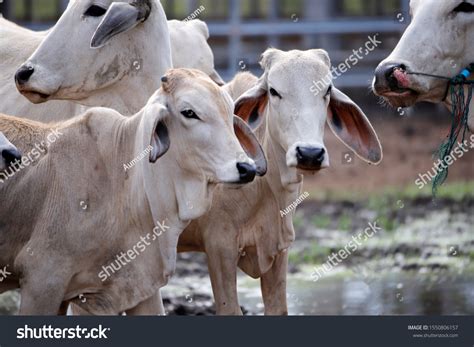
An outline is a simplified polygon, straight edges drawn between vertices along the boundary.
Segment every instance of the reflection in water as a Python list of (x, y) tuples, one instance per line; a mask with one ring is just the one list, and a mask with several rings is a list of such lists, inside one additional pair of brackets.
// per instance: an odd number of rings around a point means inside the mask
[[(335, 277), (321, 280), (316, 283), (300, 279), (289, 279), (288, 296), (289, 314), (294, 315), (461, 315), (474, 314), (474, 276), (454, 276), (446, 273), (442, 275), (398, 273), (377, 278), (370, 281), (362, 281), (357, 278), (343, 278)], [(243, 285), (248, 288), (242, 290), (240, 297), (242, 305), (253, 311), (258, 308), (262, 311), (258, 282), (243, 281)]]

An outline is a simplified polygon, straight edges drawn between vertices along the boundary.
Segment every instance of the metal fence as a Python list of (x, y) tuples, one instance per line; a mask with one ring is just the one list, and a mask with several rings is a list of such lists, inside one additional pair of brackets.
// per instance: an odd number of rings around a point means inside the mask
[[(337, 85), (343, 87), (367, 87), (374, 68), (393, 48), (408, 23), (409, 0), (214, 0), (162, 0), (169, 19), (183, 19), (193, 13), (198, 13), (198, 17), (208, 23), (211, 34), (210, 42), (215, 53), (216, 65), (221, 74), (228, 79), (240, 70), (250, 70), (259, 73), (258, 61), (261, 53), (269, 46), (284, 49), (300, 49), (323, 48), (329, 51), (334, 65), (343, 62), (352, 54), (353, 50), (363, 46), (369, 36), (377, 34), (378, 39), (382, 42), (379, 47), (353, 67), (337, 81)], [(0, 1), (0, 9), (5, 17), (20, 24), (37, 30), (49, 28), (56, 21), (67, 6), (68, 0), (4, 0)], [(201, 11), (195, 12), (199, 7)]]

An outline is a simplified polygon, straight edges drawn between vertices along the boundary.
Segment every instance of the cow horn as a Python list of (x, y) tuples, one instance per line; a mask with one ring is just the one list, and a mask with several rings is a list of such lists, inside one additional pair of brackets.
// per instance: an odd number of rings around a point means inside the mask
[(150, 0), (136, 0), (135, 2), (131, 4), (133, 6), (137, 8), (139, 12), (137, 19), (140, 21), (146, 21), (151, 13), (152, 5)]

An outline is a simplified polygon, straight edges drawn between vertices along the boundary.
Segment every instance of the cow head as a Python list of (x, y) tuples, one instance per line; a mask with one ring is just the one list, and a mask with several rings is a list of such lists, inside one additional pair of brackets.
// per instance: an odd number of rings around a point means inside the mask
[(379, 65), (376, 71), (373, 87), (376, 94), (385, 98), (395, 107), (409, 107), (420, 101), (438, 103), (443, 102), (447, 94), (448, 81), (432, 77), (406, 74), (409, 72), (419, 72), (427, 74), (449, 77), (454, 77), (474, 61), (474, 0), (411, 0), (411, 7), (412, 21), (392, 54)]
[(4, 171), (12, 164), (17, 161), (21, 160), (21, 155), (18, 149), (12, 144), (11, 144), (1, 131), (0, 134), (0, 172)]
[(212, 81), (206, 74), (197, 70), (185, 69), (172, 69), (163, 78), (162, 88), (152, 97), (145, 109), (148, 113), (161, 115), (154, 126), (155, 131), (151, 143), (153, 150), (150, 155), (150, 161), (154, 162), (169, 150), (173, 152), (173, 156), (181, 169), (189, 175), (203, 179), (210, 183), (248, 183), (254, 180), (256, 175), (264, 175), (266, 171), (266, 160), (259, 143), (247, 124), (233, 114), (233, 102), (229, 95)]
[(382, 158), (382, 150), (377, 136), (370, 123), (360, 108), (348, 97), (333, 86), (330, 71), (330, 60), (326, 52), (322, 50), (298, 51), (285, 52), (269, 48), (263, 55), (261, 64), (265, 72), (255, 87), (249, 90), (236, 101), (236, 113), (249, 123), (251, 127), (257, 128), (266, 116), (267, 125), (271, 138), (286, 155), (286, 166), (312, 172), (329, 167), (329, 155), (323, 139), (326, 122), (341, 141), (363, 159), (372, 163), (379, 163)]
[[(158, 0), (130, 0), (120, 1), (102, 0), (98, 1), (84, 0), (71, 0), (66, 10), (58, 22), (31, 57), (20, 67), (15, 76), (18, 90), (33, 103), (39, 103), (54, 99), (76, 100), (88, 106), (104, 105), (99, 99), (89, 103), (86, 99), (98, 91), (110, 92), (110, 87), (136, 76), (145, 76), (143, 84), (154, 82), (148, 76), (160, 76), (171, 66), (171, 55), (168, 30), (162, 6)], [(154, 92), (159, 86), (159, 78), (156, 83), (149, 86)], [(141, 106), (149, 99), (151, 93), (145, 96)], [(123, 90), (123, 94), (134, 92)]]

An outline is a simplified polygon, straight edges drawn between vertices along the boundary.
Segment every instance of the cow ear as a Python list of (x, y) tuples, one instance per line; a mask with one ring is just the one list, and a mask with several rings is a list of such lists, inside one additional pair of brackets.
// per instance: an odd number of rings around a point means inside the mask
[(257, 84), (257, 85), (249, 90), (237, 99), (235, 103), (235, 109), (234, 113), (250, 126), (251, 129), (254, 130), (258, 128), (263, 121), (264, 113), (268, 100), (268, 94), (267, 90), (264, 85), (261, 79)]
[(113, 2), (107, 11), (92, 37), (91, 44), (91, 48), (99, 48), (104, 46), (110, 39), (119, 34), (127, 31), (133, 28), (140, 23), (145, 21), (151, 13), (151, 4), (149, 0), (137, 0), (133, 3)]
[(257, 167), (257, 175), (262, 176), (266, 175), (267, 169), (267, 161), (263, 150), (255, 135), (250, 128), (240, 117), (234, 116), (234, 128), (236, 136), (248, 156), (253, 159)]
[(152, 163), (154, 163), (165, 154), (166, 154), (170, 147), (170, 141), (168, 129), (165, 122), (167, 117), (169, 116), (169, 112), (167, 108), (160, 104), (154, 104), (152, 105), (146, 105), (147, 108), (145, 117), (149, 118), (153, 120), (153, 125), (151, 129), (151, 134), (150, 147), (151, 149), (149, 161)]
[(346, 95), (339, 90), (333, 87), (332, 89), (328, 115), (328, 123), (330, 128), (339, 140), (341, 140), (347, 147), (353, 151), (363, 160), (372, 164), (379, 164), (383, 158), (383, 153), (381, 145), (377, 135), (370, 122), (362, 110)]

